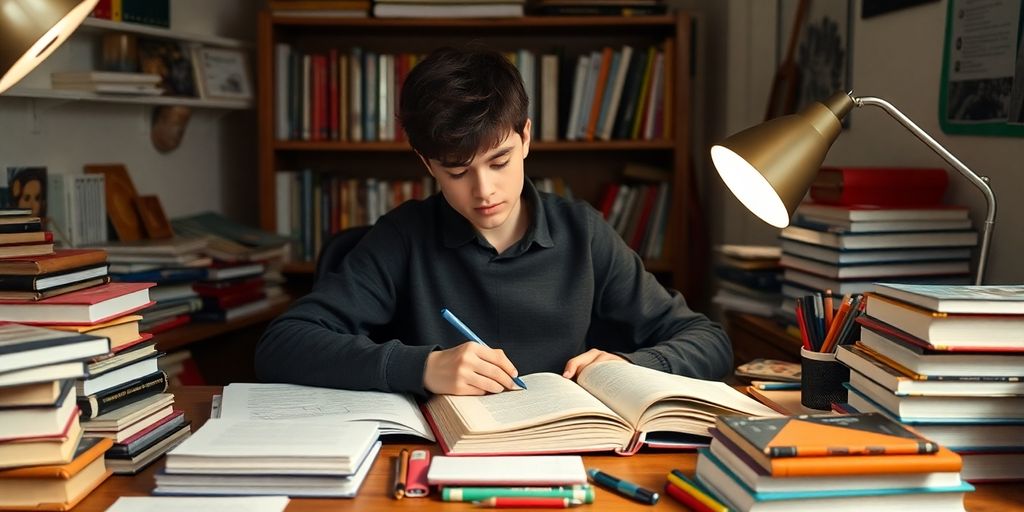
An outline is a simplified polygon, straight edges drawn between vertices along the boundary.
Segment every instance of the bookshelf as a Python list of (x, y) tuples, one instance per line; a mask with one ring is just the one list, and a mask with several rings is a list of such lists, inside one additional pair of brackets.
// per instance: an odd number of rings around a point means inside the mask
[[(278, 173), (314, 169), (317, 174), (362, 179), (421, 179), (425, 172), (405, 141), (354, 142), (338, 140), (277, 140), (276, 85), (280, 82), (275, 69), (275, 45), (285, 43), (297, 52), (322, 53), (335, 49), (341, 54), (354, 46), (378, 53), (426, 52), (443, 45), (461, 46), (472, 41), (500, 51), (529, 50), (537, 56), (538, 75), (542, 54), (559, 54), (559, 82), (572, 79), (572, 65), (579, 55), (608, 47), (616, 49), (628, 44), (638, 52), (655, 45), (666, 50), (665, 106), (671, 129), (654, 140), (564, 141), (563, 123), (559, 122), (559, 140), (542, 141), (536, 132), (525, 167), (528, 177), (561, 179), (572, 188), (573, 195), (598, 206), (607, 183), (622, 181), (622, 172), (627, 161), (669, 170), (669, 212), (661, 256), (644, 262), (665, 283), (683, 292), (691, 300), (697, 300), (703, 269), (688, 264), (688, 256), (694, 249), (688, 239), (687, 198), (693, 197), (691, 169), (690, 117), (692, 17), (683, 11), (661, 16), (621, 17), (612, 16), (584, 17), (569, 16), (496, 19), (402, 19), (275, 16), (267, 10), (259, 16), (257, 48), (258, 173), (260, 224), (264, 230), (277, 231)], [(295, 262), (284, 270), (294, 273), (311, 273), (314, 266), (311, 262)], [(559, 97), (559, 111), (570, 109), (569, 100)]]

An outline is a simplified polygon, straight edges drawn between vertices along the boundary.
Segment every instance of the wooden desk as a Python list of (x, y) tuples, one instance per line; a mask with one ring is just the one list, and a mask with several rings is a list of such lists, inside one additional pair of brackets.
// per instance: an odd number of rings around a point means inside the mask
[[(343, 509), (366, 511), (384, 511), (402, 509), (425, 511), (440, 510), (477, 510), (472, 505), (464, 503), (443, 503), (436, 494), (427, 499), (406, 499), (397, 501), (390, 498), (392, 459), (405, 444), (386, 444), (361, 489), (356, 499), (292, 499), (287, 511), (332, 511)], [(584, 456), (586, 467), (596, 467), (644, 486), (661, 491), (665, 481), (665, 474), (674, 467), (692, 475), (695, 468), (696, 454), (683, 452), (649, 452), (627, 457), (613, 455)], [(153, 474), (163, 467), (162, 459), (134, 477), (112, 476), (75, 508), (74, 512), (102, 512), (121, 496), (148, 496), (154, 487)], [(1019, 508), (1024, 501), (1024, 487), (1017, 484), (989, 484), (977, 486), (977, 491), (967, 495), (966, 504), (969, 511), (1002, 512)], [(221, 391), (218, 386), (174, 388), (176, 407), (183, 409), (192, 423), (193, 432), (208, 419), (212, 395)], [(587, 511), (646, 510), (686, 510), (683, 506), (666, 495), (653, 507), (636, 503), (598, 487), (595, 503), (579, 509)]]

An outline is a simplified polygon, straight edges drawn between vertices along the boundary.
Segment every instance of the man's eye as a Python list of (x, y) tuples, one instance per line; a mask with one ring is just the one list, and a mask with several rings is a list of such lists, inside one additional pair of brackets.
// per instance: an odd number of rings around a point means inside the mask
[(463, 177), (467, 173), (464, 171), (460, 173), (449, 173), (449, 176), (454, 179), (458, 179)]
[(509, 159), (505, 161), (500, 163), (496, 163), (492, 164), (492, 168), (497, 169), (501, 169), (507, 166), (509, 162)]

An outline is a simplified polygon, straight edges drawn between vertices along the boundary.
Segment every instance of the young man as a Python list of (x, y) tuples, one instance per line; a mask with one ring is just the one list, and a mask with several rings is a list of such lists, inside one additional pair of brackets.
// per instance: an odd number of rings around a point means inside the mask
[[(260, 379), (327, 387), (400, 392), (480, 395), (514, 389), (513, 375), (553, 371), (571, 379), (590, 363), (618, 359), (672, 373), (710, 379), (722, 378), (731, 368), (731, 346), (721, 327), (689, 309), (679, 293), (667, 291), (643, 267), (641, 260), (591, 206), (538, 192), (523, 173), (531, 139), (526, 94), (517, 70), (497, 52), (446, 49), (435, 50), (410, 73), (402, 89), (399, 116), (410, 143), (442, 192), (422, 201), (409, 201), (383, 216), (342, 262), (339, 270), (320, 279), (311, 293), (270, 325), (257, 347), (256, 369)], [(488, 343), (488, 347), (468, 341), (440, 316), (446, 307)]]

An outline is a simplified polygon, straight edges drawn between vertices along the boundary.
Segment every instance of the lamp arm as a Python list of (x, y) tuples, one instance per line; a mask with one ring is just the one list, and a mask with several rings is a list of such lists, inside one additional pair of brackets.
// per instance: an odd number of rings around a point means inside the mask
[(867, 105), (879, 107), (900, 123), (926, 145), (945, 160), (980, 190), (985, 197), (987, 204), (987, 215), (983, 226), (980, 252), (974, 285), (982, 285), (992, 232), (995, 223), (996, 207), (995, 197), (989, 185), (989, 179), (979, 175), (970, 169), (910, 119), (889, 102), (880, 98), (867, 96), (858, 97), (850, 95), (858, 108)]

